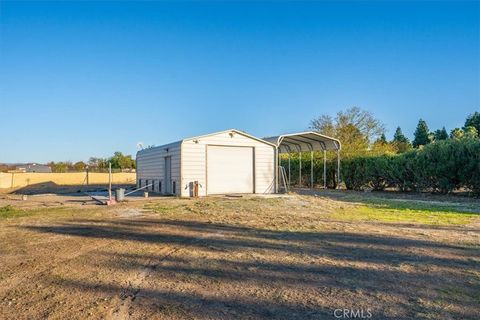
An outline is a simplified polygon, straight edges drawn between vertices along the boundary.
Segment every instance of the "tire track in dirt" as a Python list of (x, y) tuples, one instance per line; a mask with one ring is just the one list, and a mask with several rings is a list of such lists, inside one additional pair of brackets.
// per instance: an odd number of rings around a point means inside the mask
[(221, 233), (216, 233), (198, 237), (196, 240), (183, 243), (182, 246), (178, 246), (171, 248), (165, 248), (165, 252), (160, 259), (151, 259), (145, 264), (148, 265), (138, 273), (129, 281), (130, 283), (119, 295), (119, 301), (111, 310), (106, 316), (106, 320), (125, 320), (130, 319), (130, 311), (133, 306), (134, 302), (137, 302), (141, 295), (141, 285), (150, 274), (155, 271), (158, 266), (162, 263), (164, 259), (170, 257), (174, 254), (182, 250), (184, 245), (191, 245), (201, 243), (207, 239), (219, 234)]
[(119, 297), (120, 301), (116, 305), (114, 308), (111, 308), (109, 313), (106, 318), (108, 320), (121, 320), (130, 318), (130, 309), (133, 303), (137, 298), (141, 290), (140, 287), (141, 285), (150, 274), (155, 271), (156, 267), (166, 258), (171, 256), (183, 248), (177, 247), (173, 248), (165, 248), (165, 252), (160, 259), (151, 259), (147, 262), (147, 266), (138, 273), (129, 281), (129, 285), (120, 293)]
[(79, 249), (74, 246), (65, 246), (68, 247), (72, 247), (73, 252), (66, 254), (62, 252), (62, 258), (51, 261), (45, 264), (41, 268), (34, 270), (28, 269), (23, 271), (19, 273), (16, 273), (14, 277), (10, 277), (1, 282), (0, 283), (0, 296), (4, 296), (9, 291), (16, 287), (22, 283), (29, 281), (48, 271), (53, 269), (58, 266), (76, 258), (94, 251), (99, 250), (109, 245), (110, 242), (100, 245), (95, 242), (90, 245), (86, 245)]

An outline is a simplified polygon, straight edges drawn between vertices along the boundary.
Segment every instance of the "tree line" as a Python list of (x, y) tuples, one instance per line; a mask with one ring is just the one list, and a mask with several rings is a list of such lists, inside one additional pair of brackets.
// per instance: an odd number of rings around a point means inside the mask
[(76, 162), (66, 161), (54, 162), (52, 161), (46, 164), (52, 169), (52, 172), (62, 173), (67, 172), (75, 172), (84, 171), (88, 170), (94, 172), (104, 172), (108, 171), (109, 163), (111, 163), (111, 168), (115, 171), (131, 170), (136, 168), (136, 164), (135, 159), (133, 159), (131, 155), (125, 155), (121, 152), (115, 152), (113, 156), (106, 158), (91, 157), (87, 162), (81, 161)]
[(480, 126), (480, 112), (475, 112), (467, 116), (463, 128), (455, 128), (448, 133), (445, 127), (432, 131), (431, 132), (425, 120), (419, 119), (417, 126), (414, 133), (414, 138), (411, 142), (404, 134), (400, 126), (397, 127), (392, 140), (388, 141), (385, 134), (386, 130), (384, 124), (371, 113), (356, 107), (338, 112), (335, 119), (328, 115), (323, 115), (311, 121), (310, 129), (331, 137), (339, 139), (342, 144), (342, 148), (341, 153), (343, 158), (352, 156), (365, 155), (396, 154), (424, 147), (429, 144), (448, 139), (479, 138)]
[[(480, 194), (480, 112), (475, 112), (467, 116), (463, 128), (455, 128), (449, 132), (444, 127), (431, 131), (425, 120), (419, 119), (412, 142), (405, 136), (401, 128), (397, 127), (391, 140), (386, 139), (384, 124), (371, 113), (356, 107), (338, 112), (336, 116), (323, 115), (311, 121), (310, 129), (325, 135), (340, 139), (342, 146), (341, 179), (348, 189), (362, 190), (367, 189), (382, 190), (386, 188), (393, 188), (403, 191), (427, 191), (444, 193), (464, 188)], [(336, 160), (334, 152), (329, 152), (327, 156), (327, 186), (336, 188)], [(323, 162), (322, 155), (318, 153), (313, 164), (315, 184), (323, 184)], [(290, 158), (292, 165), (292, 184), (298, 183), (299, 154), (293, 154)], [(309, 183), (310, 161), (302, 161), (302, 184)], [(282, 166), (286, 164), (284, 155)]]

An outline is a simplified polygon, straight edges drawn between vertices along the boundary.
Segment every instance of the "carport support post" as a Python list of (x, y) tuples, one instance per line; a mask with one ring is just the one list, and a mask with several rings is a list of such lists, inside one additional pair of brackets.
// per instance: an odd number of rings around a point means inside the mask
[(290, 152), (288, 152), (288, 184), (290, 187), (291, 179), (291, 172), (290, 157)]
[(314, 165), (313, 160), (313, 151), (311, 151), (311, 170), (310, 179), (311, 184), (310, 188), (313, 189), (313, 184), (314, 180), (313, 173), (314, 170), (313, 165)]
[(275, 184), (275, 192), (278, 193), (279, 193), (279, 187), (280, 171), (279, 164), (278, 162), (280, 157), (279, 154), (279, 147), (276, 147), (275, 150), (276, 154), (275, 157), (276, 163), (277, 161), (276, 169), (274, 172), (276, 173)]
[(337, 153), (337, 187), (339, 190), (340, 186), (340, 151), (338, 148)]
[(326, 178), (326, 150), (323, 151), (324, 156), (323, 163), (323, 181), (324, 189), (328, 188), (327, 187)]
[(301, 175), (302, 165), (302, 155), (300, 150), (299, 155), (299, 187), (301, 187), (302, 181)]

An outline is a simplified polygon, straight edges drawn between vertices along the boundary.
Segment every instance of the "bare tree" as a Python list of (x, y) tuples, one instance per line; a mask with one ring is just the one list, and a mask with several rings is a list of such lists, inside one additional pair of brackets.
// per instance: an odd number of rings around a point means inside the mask
[(345, 128), (352, 126), (356, 128), (367, 140), (370, 144), (373, 142), (385, 133), (385, 126), (380, 120), (375, 118), (371, 112), (363, 110), (358, 107), (353, 107), (343, 111), (339, 111), (334, 119), (328, 115), (322, 115), (311, 121), (310, 128), (323, 134), (335, 137)]
[(348, 156), (358, 154), (362, 154), (368, 151), (375, 141), (385, 133), (385, 126), (380, 120), (375, 118), (372, 113), (361, 109), (357, 107), (353, 107), (341, 112), (340, 110), (334, 118), (328, 115), (322, 115), (311, 121), (309, 128), (325, 135), (337, 138), (342, 142), (342, 151), (343, 155)]

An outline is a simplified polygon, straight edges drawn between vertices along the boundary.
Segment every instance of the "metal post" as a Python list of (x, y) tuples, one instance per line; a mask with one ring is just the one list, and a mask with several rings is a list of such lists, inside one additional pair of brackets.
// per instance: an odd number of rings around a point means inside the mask
[(288, 183), (289, 187), (291, 183), (291, 172), (290, 157), (290, 152), (288, 152)]
[(302, 155), (300, 150), (299, 155), (299, 185), (301, 188), (302, 180), (301, 174), (302, 166)]
[(340, 150), (337, 150), (337, 188), (340, 188)]
[(86, 166), (86, 184), (89, 185), (89, 168), (90, 167)]
[(323, 181), (324, 189), (328, 188), (327, 187), (326, 176), (326, 150), (324, 150), (324, 154), (323, 169)]
[(313, 174), (314, 170), (313, 165), (313, 151), (311, 151), (311, 175), (310, 173), (311, 187), (309, 188), (313, 189), (313, 185), (314, 179)]
[(279, 154), (279, 150), (278, 152), (279, 147), (276, 147), (275, 150), (276, 153), (275, 158), (276, 165), (275, 166), (275, 171), (274, 171), (276, 174), (274, 181), (275, 179), (275, 193), (279, 193), (279, 168), (278, 164)]
[(108, 188), (109, 196), (109, 200), (113, 199), (112, 198), (112, 193), (111, 188), (112, 184), (111, 177), (111, 162), (109, 162), (109, 190)]
[(280, 154), (280, 152), (278, 152), (278, 166), (281, 167), (282, 166), (282, 162)]

